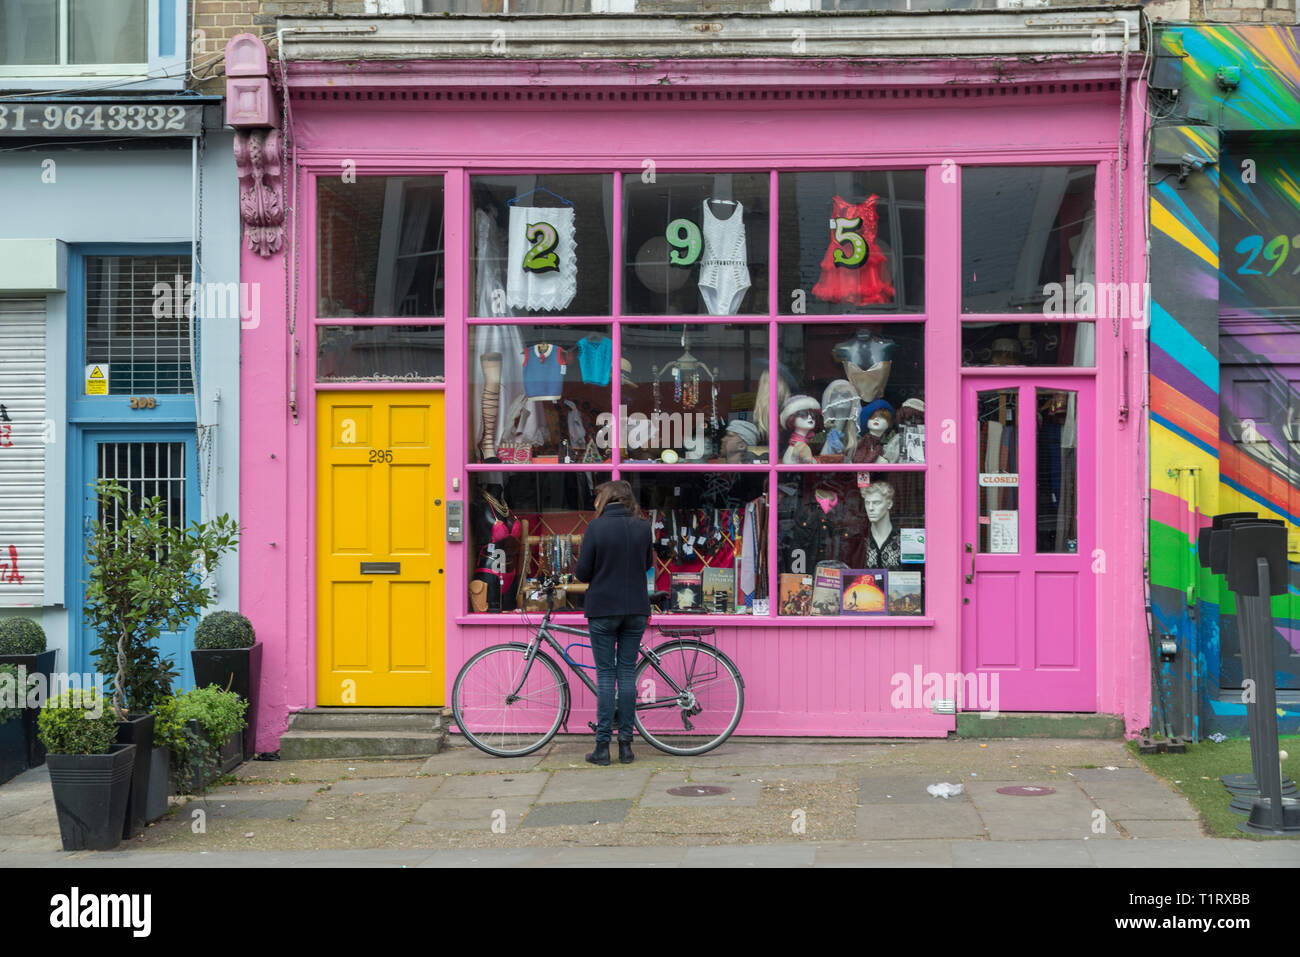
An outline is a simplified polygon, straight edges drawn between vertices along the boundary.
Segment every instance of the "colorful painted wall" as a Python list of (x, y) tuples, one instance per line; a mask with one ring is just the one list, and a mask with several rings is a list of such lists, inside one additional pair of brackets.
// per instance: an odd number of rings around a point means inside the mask
[(1288, 522), (1292, 580), (1289, 594), (1273, 600), (1280, 727), (1294, 733), (1300, 726), (1300, 395), (1300, 118), (1300, 27), (1168, 25), (1159, 34), (1152, 86), (1153, 127), (1149, 170), (1152, 296), (1150, 343), (1150, 571), (1154, 633), (1176, 637), (1179, 655), (1156, 666), (1151, 726), (1199, 739), (1215, 732), (1241, 734), (1245, 720), (1235, 606), (1221, 580), (1201, 570), (1195, 548), (1196, 532), (1221, 512), (1252, 511)]

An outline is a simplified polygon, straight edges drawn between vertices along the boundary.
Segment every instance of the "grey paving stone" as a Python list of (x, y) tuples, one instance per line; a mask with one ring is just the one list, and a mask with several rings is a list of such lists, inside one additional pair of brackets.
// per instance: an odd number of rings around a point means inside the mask
[(688, 867), (812, 867), (816, 854), (816, 845), (766, 845), (691, 847), (687, 851), (682, 865)]
[(501, 774), (459, 775), (445, 778), (436, 793), (439, 799), (521, 797), (536, 798), (547, 784), (549, 774), (545, 772), (518, 772)]
[(623, 821), (634, 804), (630, 799), (623, 800), (587, 801), (538, 805), (533, 807), (524, 820), (522, 827), (547, 827), (552, 826), (610, 824)]
[[(433, 830), (471, 830), (480, 829), (491, 833), (494, 821), (503, 820), (507, 832), (519, 827), (530, 806), (530, 798), (511, 797), (507, 798), (471, 799), (433, 799), (426, 802), (412, 816), (412, 823), (400, 828), (396, 833), (399, 837), (413, 828), (410, 833), (414, 835)], [(498, 816), (497, 811), (503, 812), (504, 817)]]
[(747, 780), (753, 779), (766, 784), (785, 782), (818, 782), (835, 780), (838, 775), (834, 766), (767, 766), (728, 768), (723, 771), (727, 776), (738, 776)]
[(225, 801), (211, 799), (207, 801), (197, 800), (186, 807), (189, 812), (200, 808), (212, 819), (279, 819), (284, 820), (301, 814), (309, 803), (305, 800), (257, 800), (245, 799)]
[(1238, 841), (1222, 839), (1205, 839), (1194, 841), (1171, 839), (1150, 839), (1152, 840), (1087, 841), (1087, 851), (1099, 867), (1165, 867), (1236, 867), (1239, 863), (1234, 856), (1232, 846)]
[(390, 778), (347, 780), (335, 782), (327, 793), (331, 795), (369, 795), (402, 793), (434, 795), (445, 782), (451, 779), (440, 776), (428, 777), (423, 776), (412, 778)]
[(544, 857), (546, 849), (462, 849), (433, 851), (416, 866), (423, 868), (453, 868), (506, 867), (527, 866), (539, 857)]
[(937, 839), (960, 839), (981, 838), (985, 836), (985, 829), (973, 805), (968, 801), (933, 799), (929, 805), (866, 805), (857, 809), (857, 837), (863, 840)]
[(1275, 839), (1264, 840), (1236, 840), (1230, 842), (1229, 850), (1242, 865), (1256, 867), (1300, 867), (1300, 838)]
[[(997, 788), (1005, 785), (995, 782), (973, 782), (967, 786), (972, 800), (978, 810), (991, 838), (996, 841), (1119, 838), (1118, 830), (1106, 825), (1091, 800), (1075, 783), (1067, 781), (1056, 785), (1054, 793), (1029, 797), (998, 794)], [(1099, 825), (1104, 829), (1097, 831)]]
[(0, 821), (0, 835), (12, 836), (35, 835), (59, 835), (59, 828), (55, 806), (51, 796), (51, 799)]
[(651, 768), (612, 767), (606, 768), (594, 767), (589, 770), (560, 770), (552, 772), (549, 780), (537, 799), (539, 803), (545, 803), (623, 799), (634, 799), (641, 795), (654, 772)]
[(816, 867), (938, 867), (947, 868), (953, 866), (951, 842), (940, 840), (900, 840), (868, 843), (845, 843), (818, 845), (814, 861)]
[(934, 797), (927, 792), (926, 787), (937, 782), (932, 772), (926, 771), (913, 775), (868, 773), (861, 776), (858, 784), (859, 804), (916, 805), (947, 801), (969, 801), (965, 793), (947, 799)]
[[(697, 807), (720, 806), (756, 806), (762, 786), (747, 779), (729, 778), (710, 769), (701, 769), (691, 773), (689, 782), (686, 774), (678, 772), (658, 772), (649, 781), (638, 803), (640, 807)], [(727, 794), (700, 796), (678, 796), (667, 793), (672, 788), (692, 786), (718, 786), (730, 789)]]
[(487, 754), (470, 745), (464, 744), (447, 748), (438, 754), (427, 758), (420, 767), (421, 772), (429, 774), (457, 773), (469, 771), (499, 772), (503, 771), (528, 770), (537, 767), (553, 744), (529, 755), (516, 758), (498, 758)]
[(12, 853), (48, 851), (59, 851), (62, 847), (61, 838), (56, 833), (48, 835), (0, 835), (0, 867), (6, 866), (6, 855)]
[(1105, 810), (1109, 818), (1120, 820), (1198, 820), (1198, 814), (1187, 800), (1141, 768), (1118, 768), (1114, 771), (1099, 769), (1079, 769), (1074, 773), (1082, 788), (1096, 804)]
[(951, 847), (953, 867), (1052, 867), (1069, 868), (1097, 866), (1087, 852), (1083, 840), (992, 841), (953, 841)]
[(714, 750), (702, 755), (688, 759), (693, 767), (748, 766), (786, 766), (852, 763), (869, 763), (873, 756), (889, 746), (850, 743), (842, 744), (750, 743), (732, 738)]
[(1122, 820), (1117, 822), (1131, 838), (1142, 839), (1186, 838), (1193, 839), (1204, 836), (1199, 822), (1183, 820), (1162, 820), (1158, 821), (1136, 820)]
[(539, 849), (535, 856), (523, 866), (532, 867), (589, 867), (612, 868), (632, 867), (659, 868), (674, 868), (682, 866), (688, 849), (681, 847), (573, 847)]
[[(283, 783), (270, 783), (240, 784), (215, 788), (206, 795), (207, 801), (252, 800), (309, 800), (316, 796), (326, 784), (317, 782), (291, 784)], [(397, 778), (392, 780), (400, 781), (405, 779)]]

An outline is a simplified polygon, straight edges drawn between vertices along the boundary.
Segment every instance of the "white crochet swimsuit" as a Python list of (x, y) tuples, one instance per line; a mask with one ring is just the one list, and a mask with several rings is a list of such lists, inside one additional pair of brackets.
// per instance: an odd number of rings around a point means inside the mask
[(700, 262), (698, 286), (710, 315), (735, 315), (751, 283), (747, 262), (747, 245), (743, 219), (744, 209), (740, 202), (711, 201), (735, 207), (728, 219), (718, 219), (710, 209), (710, 200), (703, 203), (703, 252)]

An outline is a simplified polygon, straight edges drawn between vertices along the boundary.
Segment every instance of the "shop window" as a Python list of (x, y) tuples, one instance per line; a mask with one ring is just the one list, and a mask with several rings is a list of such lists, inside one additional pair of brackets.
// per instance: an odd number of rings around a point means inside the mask
[(610, 251), (612, 244), (612, 176), (547, 175), (479, 176), (471, 180), (472, 227), (470, 315), (485, 317), (543, 315), (576, 316), (602, 316), (610, 314)]
[(1054, 167), (1017, 166), (1013, 167), (966, 167), (962, 171), (962, 308), (966, 313), (1009, 313), (1032, 312), (1050, 316), (1054, 307), (1073, 312), (1066, 304), (1075, 300), (1075, 291), (1094, 284), (1096, 268), (1095, 166)]
[(1296, 200), (1296, 185), (1300, 180), (1300, 142), (1292, 137), (1285, 145), (1233, 140), (1223, 154), (1219, 169), (1241, 171), (1241, 175), (1221, 176), (1219, 297), (1221, 309), (1264, 311), (1294, 315), (1300, 308), (1300, 205)]
[(446, 272), (444, 242), (445, 213), (442, 176), (423, 177), (320, 177), (317, 186), (318, 217), (317, 258), (319, 276), (317, 314), (322, 317), (434, 317), (443, 315)]
[(0, 8), (0, 65), (110, 64), (144, 65), (148, 60), (147, 0), (7, 0)]
[(613, 357), (609, 325), (475, 325), (469, 327), (468, 385), (469, 391), (471, 462), (554, 463), (604, 462), (610, 460)]
[(655, 460), (662, 462), (747, 464), (759, 461), (757, 428), (753, 425), (754, 409), (768, 362), (769, 328), (767, 324), (622, 324), (621, 329), (621, 401), (624, 413), (620, 426), (624, 461)]
[(1020, 487), (1018, 470), (1019, 424), (1021, 420), (1018, 388), (1010, 387), (977, 392), (979, 434), (978, 466), (979, 548), (980, 553), (1011, 554), (1020, 553), (1019, 531)]
[(779, 178), (780, 228), (778, 237), (779, 289), (778, 307), (781, 313), (810, 315), (879, 312), (920, 312), (924, 310), (925, 240), (925, 175), (923, 171), (833, 172), (782, 173)]
[(640, 175), (629, 175), (624, 178), (623, 313), (630, 315), (712, 315), (767, 314), (770, 204), (770, 177), (767, 173), (658, 174), (652, 183), (644, 183)]
[(965, 322), (962, 326), (962, 365), (969, 366), (1093, 367), (1095, 363), (1095, 322), (1047, 323), (1043, 322), (1003, 323), (981, 323)]
[(108, 379), (106, 391), (88, 394), (129, 395), (165, 395), (192, 394), (194, 390), (192, 363), (196, 320), (192, 316), (191, 262), (188, 256), (86, 256), (86, 319), (85, 332), (86, 364), (99, 366)]
[(1074, 390), (1038, 388), (1035, 395), (1037, 407), (1036, 444), (1036, 551), (1040, 553), (1075, 553), (1078, 549), (1078, 439), (1077, 394)]
[(767, 474), (742, 472), (674, 473), (627, 472), (622, 476), (631, 483), (639, 505), (651, 522), (654, 551), (654, 589), (670, 592), (667, 607), (670, 613), (768, 615)]
[(374, 325), (322, 325), (317, 328), (317, 377), (321, 382), (442, 382), (444, 378), (445, 336), (442, 326)]
[[(841, 463), (924, 463), (925, 435), (924, 375), (924, 325), (920, 323), (823, 323), (781, 323), (779, 331), (777, 404), (771, 417), (763, 407), (755, 417), (761, 435), (766, 436), (771, 418), (778, 443), (773, 454), (786, 464)], [(760, 382), (760, 395), (767, 384)]]
[(925, 526), (924, 475), (919, 472), (832, 472), (819, 474), (788, 473), (781, 476), (778, 503), (778, 614), (784, 616), (922, 615), (924, 611)]
[(594, 488), (611, 477), (608, 473), (564, 472), (535, 472), (479, 472), (470, 475), (466, 526), (469, 552), (475, 563), (470, 570), (468, 606), (470, 613), (498, 613), (545, 610), (545, 600), (536, 593), (542, 579), (556, 575), (563, 585), (557, 610), (581, 610), (586, 587), (572, 576), (584, 529), (594, 516)]

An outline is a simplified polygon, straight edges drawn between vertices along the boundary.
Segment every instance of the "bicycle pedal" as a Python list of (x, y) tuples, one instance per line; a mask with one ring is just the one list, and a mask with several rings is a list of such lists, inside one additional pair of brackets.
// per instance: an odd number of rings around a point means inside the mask
[(586, 723), (593, 734), (597, 731), (597, 727), (595, 723), (590, 721)]

